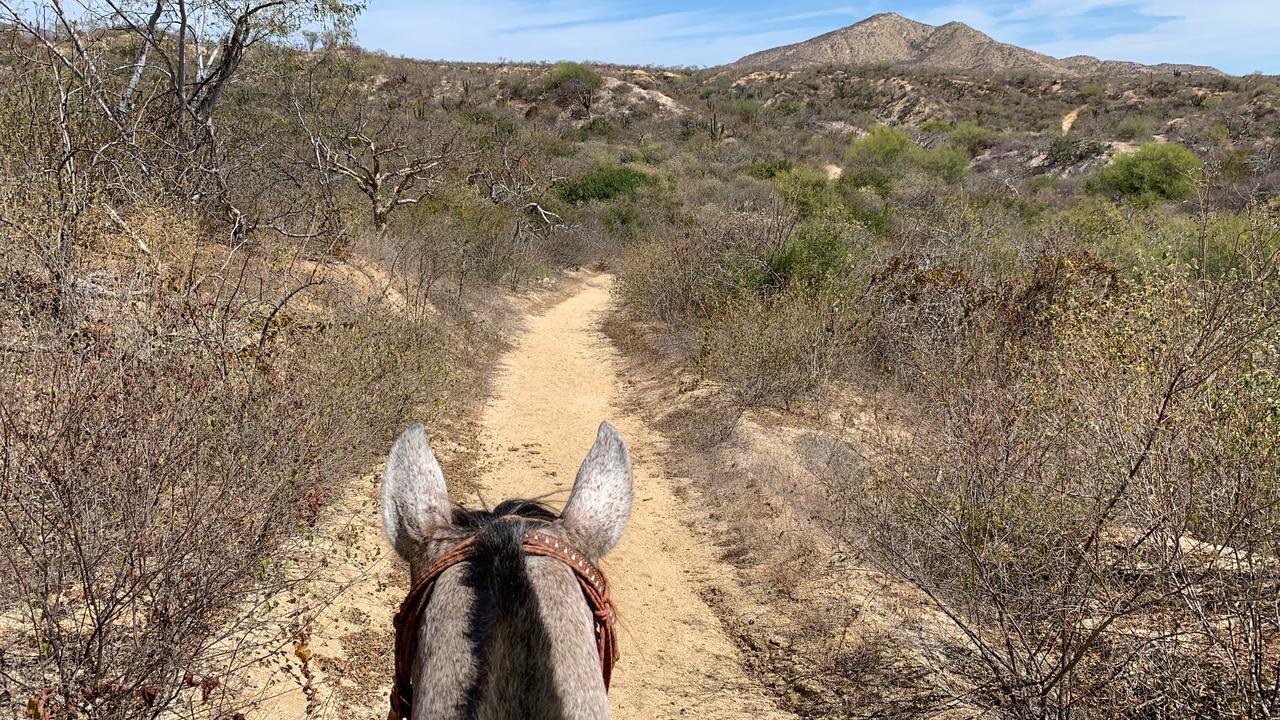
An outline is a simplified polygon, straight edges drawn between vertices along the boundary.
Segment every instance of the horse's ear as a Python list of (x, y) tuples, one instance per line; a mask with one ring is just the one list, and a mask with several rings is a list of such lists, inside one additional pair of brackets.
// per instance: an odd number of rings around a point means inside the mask
[(381, 510), (384, 532), (397, 553), (406, 559), (412, 558), (421, 542), (428, 537), (433, 529), (447, 524), (451, 516), (451, 505), (443, 473), (428, 442), (425, 430), (421, 423), (416, 423), (403, 431), (391, 449), (382, 484)]
[(596, 440), (579, 469), (570, 495), (562, 514), (564, 528), (577, 548), (594, 559), (602, 558), (614, 547), (621, 537), (630, 513), (633, 495), (631, 462), (626, 447), (615, 429), (606, 421), (599, 426)]

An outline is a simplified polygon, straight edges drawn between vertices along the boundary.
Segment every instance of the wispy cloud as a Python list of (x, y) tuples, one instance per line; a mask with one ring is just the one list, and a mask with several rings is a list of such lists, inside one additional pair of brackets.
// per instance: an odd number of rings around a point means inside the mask
[(1275, 37), (1280, 36), (1280, 9), (1275, 0), (1082, 0), (974, 1), (940, 4), (920, 14), (923, 22), (942, 22), (953, 18), (964, 21), (1002, 41), (1018, 44), (1055, 56), (1090, 54), (1106, 59), (1129, 60), (1149, 63), (1172, 62), (1213, 65), (1238, 75), (1256, 70), (1280, 73), (1280, 55), (1274, 52)]
[(1238, 74), (1255, 70), (1280, 73), (1280, 55), (1272, 51), (1276, 36), (1280, 36), (1280, 17), (1275, 0), (993, 0), (918, 0), (903, 2), (868, 0), (833, 6), (810, 0), (777, 4), (754, 0), (701, 0), (640, 3), (633, 0), (606, 0), (590, 3), (579, 0), (473, 0), (467, 3), (417, 2), (410, 0), (374, 0), (357, 25), (363, 45), (413, 57), (467, 60), (535, 60), (586, 59), (624, 63), (678, 65), (715, 65), (767, 47), (799, 41), (856, 21), (872, 13), (892, 10), (934, 25), (958, 19), (1002, 40), (1059, 56), (1087, 53), (1108, 59), (1211, 64)]

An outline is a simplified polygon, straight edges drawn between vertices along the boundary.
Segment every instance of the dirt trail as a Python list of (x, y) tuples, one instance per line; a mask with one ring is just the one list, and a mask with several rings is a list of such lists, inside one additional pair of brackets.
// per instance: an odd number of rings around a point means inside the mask
[(610, 698), (614, 717), (623, 720), (698, 716), (701, 720), (784, 717), (743, 671), (739, 653), (698, 591), (701, 583), (728, 574), (682, 520), (686, 511), (655, 455), (661, 444), (636, 417), (620, 407), (617, 351), (597, 328), (600, 313), (610, 302), (610, 276), (587, 276), (579, 291), (529, 322), (526, 334), (507, 357), (492, 400), (482, 417), (483, 439), (497, 457), (481, 483), (490, 504), (509, 497), (540, 497), (548, 494), (552, 504), (562, 503), (601, 420), (608, 419), (618, 427), (632, 454), (635, 470), (635, 505), (623, 541), (602, 564), (613, 584), (622, 619), (622, 659), (615, 672)]
[(1069, 133), (1077, 120), (1081, 112), (1087, 108), (1087, 105), (1073, 109), (1066, 114), (1065, 114), (1061, 121), (1061, 132), (1065, 134)]
[[(699, 590), (723, 584), (731, 573), (685, 523), (688, 511), (677, 497), (677, 484), (663, 474), (657, 455), (662, 444), (636, 415), (621, 408), (618, 354), (596, 325), (610, 301), (610, 276), (582, 273), (573, 294), (528, 321), (526, 330), (506, 357), (481, 420), (482, 456), (479, 495), (489, 506), (511, 497), (542, 497), (555, 506), (562, 504), (601, 419), (615, 423), (627, 443), (635, 466), (635, 504), (623, 541), (602, 564), (612, 581), (620, 612), (622, 658), (615, 672), (609, 701), (617, 720), (697, 717), (701, 720), (793, 717), (778, 710), (761, 688), (743, 671), (741, 656)], [(314, 596), (335, 598), (314, 622), (303, 655), (310, 657), (304, 674), (299, 655), (288, 648), (263, 667), (256, 695), (267, 700), (250, 718), (385, 718), (390, 676), (390, 615), (406, 590), (405, 570), (382, 539), (377, 512), (377, 474), (352, 481), (319, 528), (309, 551), (327, 557), (327, 571), (312, 584)], [(457, 448), (433, 435), (432, 441), (442, 458), (477, 449)], [(464, 496), (456, 499), (475, 505), (477, 498)]]

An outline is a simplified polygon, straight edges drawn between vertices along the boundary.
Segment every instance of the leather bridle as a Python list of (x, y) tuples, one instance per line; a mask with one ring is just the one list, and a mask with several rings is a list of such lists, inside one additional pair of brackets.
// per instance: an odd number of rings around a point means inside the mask
[[(417, 648), (418, 625), (422, 614), (429, 602), (437, 580), (449, 567), (475, 559), (478, 553), (475, 535), (461, 541), (432, 563), (415, 583), (394, 618), (395, 637), (395, 674), (391, 694), (389, 720), (404, 720), (411, 717), (413, 697), (412, 670)], [(593, 613), (598, 655), (606, 692), (609, 687), (612, 669), (619, 657), (616, 635), (616, 613), (605, 576), (587, 557), (560, 538), (538, 530), (528, 530), (523, 540), (522, 548), (525, 555), (548, 557), (560, 561), (572, 570)]]

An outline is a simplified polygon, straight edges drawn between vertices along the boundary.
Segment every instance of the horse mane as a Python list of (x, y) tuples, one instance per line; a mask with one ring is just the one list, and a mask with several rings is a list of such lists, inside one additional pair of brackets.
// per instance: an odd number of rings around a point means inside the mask
[[(468, 633), (477, 661), (477, 673), (473, 683), (467, 690), (461, 717), (493, 716), (507, 718), (560, 718), (564, 713), (549, 662), (551, 639), (539, 613), (537, 596), (527, 574), (522, 543), (530, 527), (552, 522), (560, 517), (540, 501), (519, 499), (504, 501), (492, 509), (470, 510), (457, 505), (454, 510), (453, 525), (459, 532), (474, 536), (478, 550), (462, 581), (476, 593)], [(505, 648), (499, 655), (494, 652), (495, 645)]]

